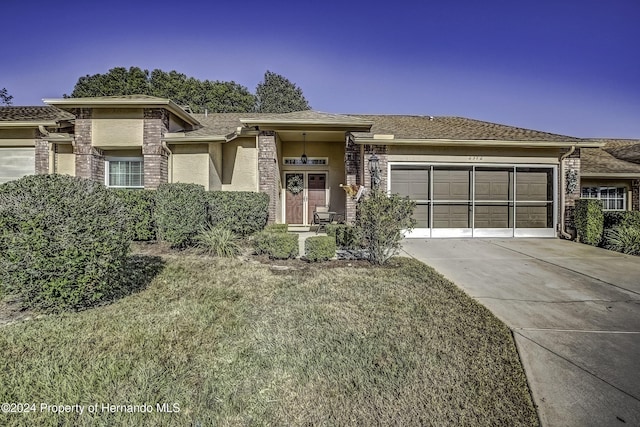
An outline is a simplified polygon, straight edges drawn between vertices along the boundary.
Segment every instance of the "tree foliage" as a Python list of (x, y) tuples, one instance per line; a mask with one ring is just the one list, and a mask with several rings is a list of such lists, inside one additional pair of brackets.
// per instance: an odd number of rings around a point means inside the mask
[(104, 74), (87, 75), (79, 78), (71, 95), (63, 95), (70, 98), (83, 97), (128, 95), (147, 95), (161, 97), (170, 99), (182, 106), (188, 106), (193, 113), (203, 113), (205, 109), (211, 112), (252, 112), (255, 107), (255, 98), (247, 88), (234, 82), (213, 81), (207, 80), (202, 81), (175, 71), (166, 72), (155, 68), (152, 72), (135, 67), (114, 67)]
[(293, 83), (284, 77), (270, 71), (266, 71), (264, 77), (263, 81), (258, 84), (256, 90), (256, 111), (266, 113), (285, 113), (295, 111), (301, 111), (310, 109), (309, 103), (304, 96), (302, 90)]
[(12, 102), (13, 96), (8, 94), (8, 92), (6, 88), (2, 88), (1, 90), (0, 88), (0, 104), (8, 105), (12, 105)]

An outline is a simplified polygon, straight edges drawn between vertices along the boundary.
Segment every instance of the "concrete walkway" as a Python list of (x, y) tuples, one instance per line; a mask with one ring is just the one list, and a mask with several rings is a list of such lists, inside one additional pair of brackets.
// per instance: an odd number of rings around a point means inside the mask
[(432, 266), (489, 309), (512, 329), (542, 424), (548, 426), (640, 426), (640, 257), (628, 256), (589, 246), (557, 239), (406, 239), (403, 244), (406, 253)]

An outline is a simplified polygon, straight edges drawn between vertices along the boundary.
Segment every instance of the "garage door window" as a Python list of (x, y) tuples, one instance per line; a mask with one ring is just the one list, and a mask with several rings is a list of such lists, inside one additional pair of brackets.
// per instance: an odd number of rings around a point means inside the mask
[(106, 174), (106, 184), (108, 187), (121, 188), (144, 188), (144, 165), (142, 159), (107, 159), (105, 168)]

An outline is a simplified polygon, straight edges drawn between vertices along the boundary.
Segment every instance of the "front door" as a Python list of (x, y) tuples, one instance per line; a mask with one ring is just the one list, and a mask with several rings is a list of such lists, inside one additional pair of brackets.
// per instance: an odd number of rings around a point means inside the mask
[(285, 198), (286, 224), (297, 224), (310, 225), (313, 220), (313, 212), (317, 206), (324, 206), (327, 204), (326, 197), (326, 188), (327, 173), (322, 173), (292, 172), (285, 173), (285, 190), (286, 196)]

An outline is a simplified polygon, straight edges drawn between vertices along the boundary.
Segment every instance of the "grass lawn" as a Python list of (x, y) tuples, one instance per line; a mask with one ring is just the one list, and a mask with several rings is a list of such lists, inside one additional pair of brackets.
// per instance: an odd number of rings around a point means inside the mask
[[(258, 262), (210, 258), (185, 254), (164, 256), (162, 270), (144, 289), (110, 305), (76, 313), (49, 316), (0, 327), (0, 402), (35, 403), (35, 413), (0, 413), (0, 425), (129, 425), (133, 426), (338, 425), (538, 425), (538, 421), (510, 332), (499, 320), (430, 268), (411, 259), (392, 259), (390, 267), (365, 268), (364, 264), (342, 265), (298, 264), (296, 270), (278, 271)], [(40, 404), (84, 406), (84, 413), (56, 414)], [(127, 413), (135, 404), (152, 412)], [(158, 412), (158, 403), (168, 409), (180, 412)], [(146, 257), (149, 264), (158, 263), (158, 258)], [(124, 407), (105, 409), (104, 405), (120, 405)], [(98, 404), (94, 414), (88, 412), (93, 404)]]

